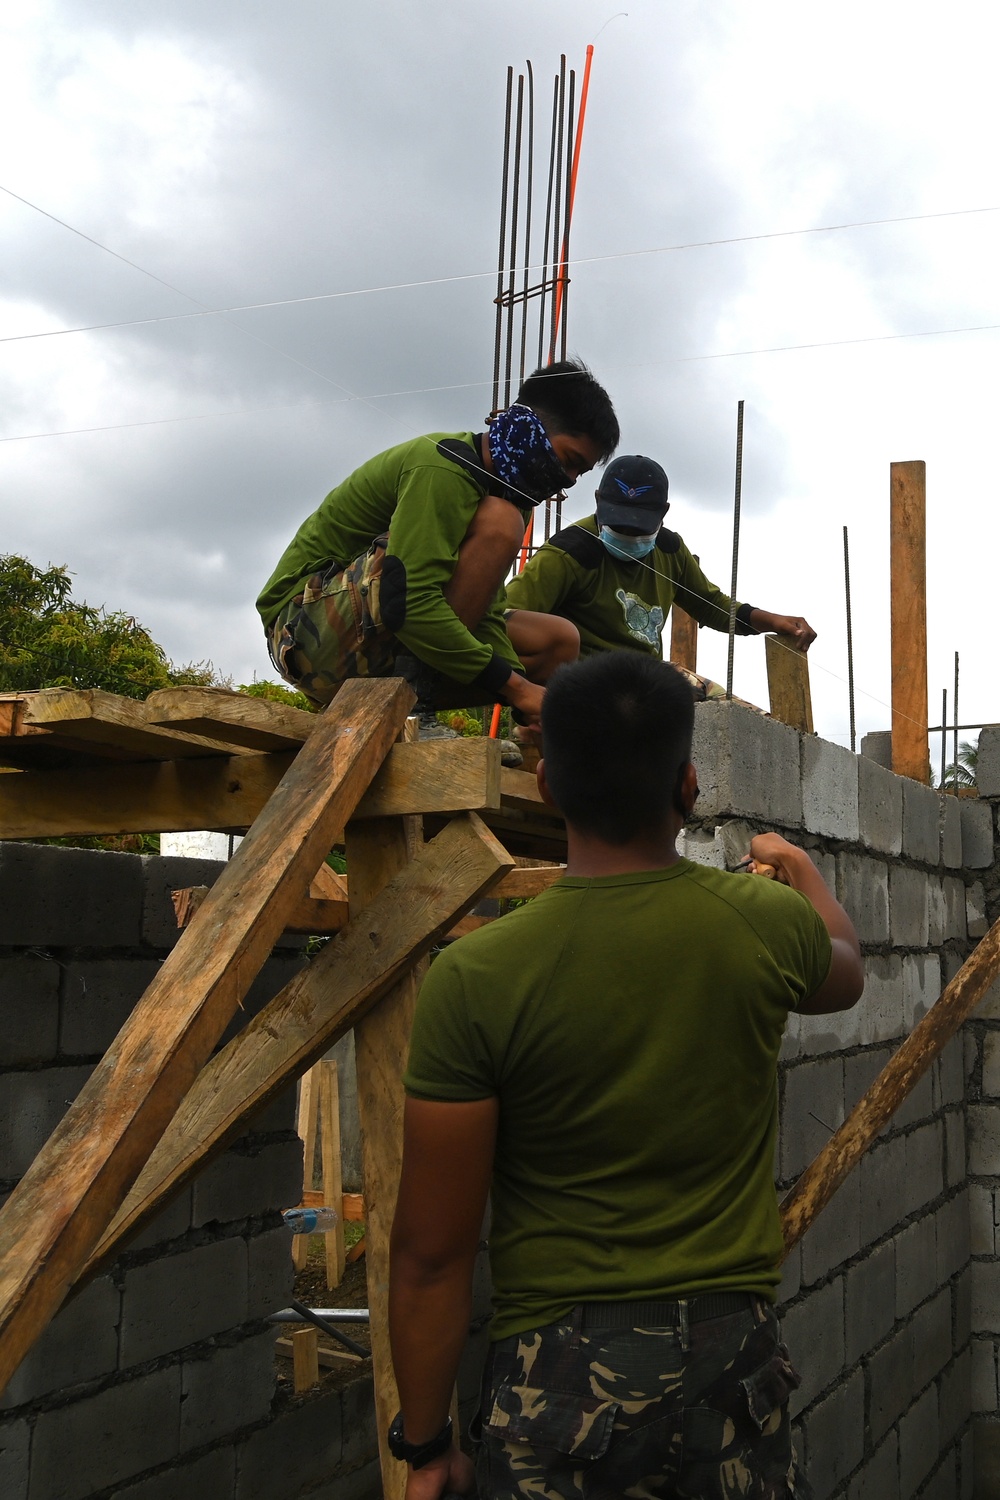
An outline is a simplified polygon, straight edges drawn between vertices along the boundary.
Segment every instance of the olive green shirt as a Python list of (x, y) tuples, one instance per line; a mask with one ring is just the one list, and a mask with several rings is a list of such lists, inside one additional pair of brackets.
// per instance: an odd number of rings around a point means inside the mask
[[(674, 600), (701, 624), (724, 632), (729, 628), (730, 599), (704, 573), (679, 535), (661, 528), (656, 546), (638, 562), (612, 556), (600, 540), (597, 519), (593, 515), (558, 532), (534, 554), (523, 571), (507, 583), (507, 607), (560, 615), (576, 625), (581, 635), (581, 656), (617, 649), (639, 650), (662, 656), (662, 632)], [(752, 634), (749, 621), (750, 605), (738, 605), (736, 634)]]
[(663, 1298), (727, 1289), (747, 1290), (774, 1300), (782, 1243), (772, 1174), (777, 1126), (776, 1064), (787, 1014), (823, 984), (832, 950), (825, 926), (806, 897), (782, 885), (681, 861), (663, 870), (597, 878), (562, 878), (543, 895), (454, 944), (434, 961), (419, 994), (405, 1086), (412, 1097), (463, 1102), (498, 1095), (499, 1119), (492, 1192), (491, 1258), (495, 1295), (494, 1339), (562, 1319), (579, 1301)]

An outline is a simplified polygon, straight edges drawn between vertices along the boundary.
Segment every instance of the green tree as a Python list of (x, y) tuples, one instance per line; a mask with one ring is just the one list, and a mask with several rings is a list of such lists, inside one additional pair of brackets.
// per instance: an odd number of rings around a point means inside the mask
[(978, 753), (978, 738), (975, 743), (967, 741), (960, 742), (959, 746), (957, 767), (954, 762), (946, 766), (942, 786), (946, 787), (970, 787), (976, 784)]

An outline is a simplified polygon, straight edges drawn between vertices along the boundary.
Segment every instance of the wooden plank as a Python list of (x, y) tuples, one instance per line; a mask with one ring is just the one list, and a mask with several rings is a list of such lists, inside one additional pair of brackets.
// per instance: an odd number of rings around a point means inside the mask
[(144, 700), (149, 722), (194, 734), (205, 735), (230, 745), (262, 751), (298, 748), (311, 734), (318, 719), (317, 715), (306, 710), (222, 688), (178, 687), (154, 691)]
[(87, 1278), (108, 1263), (213, 1156), (245, 1129), (249, 1120), (351, 1029), (356, 1019), (397, 981), (487, 889), (498, 871), (511, 868), (511, 858), (473, 814), (451, 821), (434, 840), (418, 849), (414, 858), (367, 909), (362, 923), (352, 923), (279, 993), (199, 1072), (180, 1108), (87, 1265)]
[(890, 526), (892, 771), (922, 782), (929, 783), (926, 587), (926, 466), (923, 460), (890, 464)]
[(325, 1236), (325, 1248), (327, 1288), (332, 1290), (339, 1286), (344, 1276), (346, 1251), (344, 1233), (338, 1062), (332, 1059), (325, 1059), (317, 1065), (320, 1076), (319, 1112), (323, 1191), (327, 1205), (341, 1205), (337, 1223)]
[(781, 1216), (786, 1255), (793, 1248), (914, 1087), (972, 1012), (1000, 973), (1000, 921), (996, 921), (942, 993), (940, 997), (897, 1050), (860, 1101), (782, 1201)]
[(124, 754), (138, 759), (165, 760), (226, 754), (230, 746), (212, 739), (157, 727), (149, 719), (145, 703), (97, 689), (75, 689), (49, 688), (24, 696), (22, 722), (25, 727), (43, 728), (60, 743), (99, 753)]
[(293, 1384), (295, 1393), (300, 1394), (315, 1387), (319, 1382), (318, 1331), (314, 1326), (297, 1330), (291, 1336), (291, 1341), (293, 1364)]
[[(26, 772), (0, 780), (0, 839), (155, 831), (172, 832), (199, 829), (240, 832), (254, 822), (296, 757), (290, 751), (268, 755), (250, 755), (45, 772)], [(365, 795), (362, 810), (365, 818), (419, 813), (449, 813), (499, 807), (499, 742), (464, 738), (394, 746), (385, 769)], [(330, 845), (343, 841), (343, 828), (333, 830)]]
[[(296, 1128), (303, 1145), (303, 1192), (311, 1191), (314, 1178), (317, 1125), (318, 1083), (317, 1064), (302, 1076), (299, 1085)], [(293, 1264), (296, 1272), (301, 1272), (307, 1264), (309, 1245), (309, 1234), (293, 1235), (292, 1250)]]
[(347, 900), (347, 886), (346, 877), (336, 872), (328, 863), (323, 863), (310, 883), (309, 894), (316, 899), (339, 900)]
[[(319, 1345), (318, 1350), (318, 1364), (324, 1368), (342, 1368), (348, 1365), (358, 1365), (362, 1362), (361, 1357), (346, 1349), (333, 1349)], [(293, 1353), (293, 1343), (291, 1338), (278, 1337), (275, 1341), (275, 1348), (278, 1353), (287, 1357), (291, 1358)]]
[(771, 716), (807, 734), (814, 733), (808, 658), (807, 654), (800, 650), (794, 637), (778, 633), (765, 636), (765, 652)]
[(517, 867), (501, 878), (492, 888), (489, 893), (493, 898), (524, 898), (536, 896), (547, 889), (565, 874), (566, 868), (565, 864), (530, 865)]
[(675, 602), (671, 609), (671, 633), (669, 659), (671, 663), (691, 672), (697, 672), (698, 622)]
[(348, 682), (322, 716), (322, 723), (298, 755), (264, 813), (223, 870), (199, 910), (41, 1152), (0, 1211), (0, 1390), (61, 1304), (67, 1290), (100, 1239), (285, 926), (288, 910), (330, 847), (332, 831), (351, 815), (413, 701), (412, 691), (399, 679)]

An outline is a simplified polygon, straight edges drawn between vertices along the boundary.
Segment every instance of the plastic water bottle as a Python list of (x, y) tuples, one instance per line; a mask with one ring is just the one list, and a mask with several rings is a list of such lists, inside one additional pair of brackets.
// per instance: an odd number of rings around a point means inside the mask
[(326, 1233), (333, 1229), (338, 1221), (338, 1215), (335, 1209), (325, 1206), (292, 1208), (283, 1212), (284, 1225), (296, 1234)]

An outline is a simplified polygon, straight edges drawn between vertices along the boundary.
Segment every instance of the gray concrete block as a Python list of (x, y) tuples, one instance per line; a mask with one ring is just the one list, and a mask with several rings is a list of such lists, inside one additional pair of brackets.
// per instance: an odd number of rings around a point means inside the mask
[(887, 865), (883, 861), (844, 850), (837, 857), (837, 896), (855, 925), (860, 941), (864, 944), (888, 943), (890, 933), (889, 918), (889, 878)]
[(941, 877), (930, 876), (927, 888), (928, 918), (928, 941), (932, 948), (940, 947), (947, 939), (948, 914), (947, 901)]
[(972, 1322), (976, 1332), (982, 1334), (1000, 1334), (1000, 1262), (973, 1260), (971, 1264)]
[[(254, 1432), (237, 1447), (236, 1500), (274, 1500), (278, 1496), (296, 1496), (311, 1492), (321, 1483), (340, 1472), (343, 1447), (342, 1390), (325, 1390), (312, 1399), (283, 1411), (270, 1423)], [(362, 1381), (368, 1392), (371, 1401), (371, 1381)]]
[(950, 1189), (963, 1182), (967, 1173), (965, 1118), (961, 1111), (953, 1110), (944, 1115), (945, 1135), (945, 1165), (946, 1187)]
[(274, 1345), (279, 1331), (273, 1328), (228, 1348), (214, 1350), (205, 1358), (184, 1361), (182, 1368), (181, 1397), (180, 1451), (184, 1452), (222, 1438), (267, 1416), (270, 1410), (276, 1382)]
[(109, 1500), (231, 1500), (234, 1491), (236, 1466), (234, 1447), (220, 1447), (189, 1461), (179, 1460), (157, 1474), (115, 1490)]
[(904, 1034), (902, 975), (902, 959), (897, 953), (883, 956), (868, 955), (865, 959), (865, 990), (855, 1008), (859, 1018), (859, 1041), (864, 1045), (898, 1038)]
[(159, 950), (172, 948), (179, 936), (171, 895), (172, 890), (198, 885), (212, 886), (225, 864), (216, 860), (155, 856), (147, 856), (142, 859), (142, 941), (150, 947)]
[(724, 867), (732, 871), (748, 854), (751, 840), (760, 829), (741, 819), (730, 819), (702, 830), (705, 834), (712, 833), (714, 845), (721, 851)]
[(888, 1240), (847, 1271), (845, 1279), (845, 1359), (848, 1367), (875, 1348), (892, 1330), (895, 1320), (895, 1241)]
[(368, 1375), (343, 1388), (342, 1411), (343, 1433), (342, 1462), (345, 1469), (351, 1469), (367, 1461), (377, 1450), (377, 1434), (375, 1430), (372, 1376)]
[(830, 1270), (857, 1254), (861, 1247), (860, 1232), (860, 1178), (854, 1171), (837, 1191), (833, 1199), (804, 1237), (802, 1243), (802, 1284), (809, 1286), (826, 1277)]
[(941, 1195), (944, 1189), (943, 1168), (943, 1129), (939, 1121), (918, 1128), (905, 1136), (906, 1152), (906, 1179), (903, 1197), (904, 1216), (914, 1213)]
[(927, 876), (921, 872), (904, 866), (891, 866), (889, 875), (891, 940), (894, 946), (908, 948), (926, 948), (928, 939)]
[(59, 968), (56, 962), (37, 957), (19, 955), (0, 958), (0, 1067), (12, 1067), (49, 1062), (55, 1058), (58, 1045), (59, 991)]
[(859, 837), (859, 785), (858, 756), (850, 750), (817, 737), (807, 735), (802, 738), (801, 753), (803, 822), (807, 830), (820, 835), (856, 843)]
[(954, 938), (965, 939), (967, 935), (966, 889), (963, 882), (956, 877), (946, 876), (943, 882), (945, 902), (945, 941)]
[(919, 1486), (935, 1466), (940, 1453), (937, 1387), (933, 1386), (921, 1395), (899, 1423), (900, 1488), (903, 1495), (910, 1496), (915, 1494)]
[(962, 1271), (969, 1261), (971, 1253), (970, 1211), (968, 1189), (964, 1189), (943, 1204), (935, 1217), (936, 1227), (936, 1250), (937, 1280), (943, 1284)]
[(122, 1368), (152, 1359), (240, 1325), (247, 1320), (247, 1245), (240, 1237), (217, 1241), (128, 1270), (124, 1279), (120, 1360)]
[(681, 829), (676, 845), (677, 851), (680, 856), (697, 864), (718, 869), (727, 869), (725, 848), (716, 831), (709, 827)]
[(895, 1238), (896, 1287), (895, 1296), (895, 1313), (897, 1319), (906, 1319), (915, 1308), (932, 1294), (939, 1285), (936, 1269), (936, 1243), (935, 1216), (929, 1215), (902, 1229)]
[(916, 1024), (931, 1008), (941, 993), (941, 967), (939, 955), (934, 952), (915, 954), (904, 954), (902, 962), (904, 1018), (904, 1026), (908, 1033)]
[(283, 1090), (250, 1119), (247, 1129), (248, 1134), (253, 1135), (275, 1134), (295, 1131), (296, 1121), (297, 1090), (294, 1084)]
[(44, 1071), (0, 1074), (0, 1178), (19, 1178), (26, 1170), (81, 1089), (92, 1071), (89, 1066), (51, 1068)]
[(246, 1026), (247, 1022), (260, 1012), (279, 991), (297, 975), (307, 962), (301, 953), (292, 951), (274, 954), (266, 961), (222, 1035), (218, 1045), (220, 1049)]
[(709, 702), (696, 706), (692, 758), (698, 771), (702, 795), (698, 809), (702, 817), (745, 817), (764, 820), (771, 826), (789, 829), (802, 827), (802, 798), (800, 774), (800, 736), (794, 729), (733, 703)]
[[(845, 1113), (849, 1113), (868, 1090), (885, 1066), (892, 1054), (892, 1049), (888, 1047), (872, 1047), (844, 1058), (845, 1082)], [(891, 1123), (895, 1126), (895, 1116)]]
[(29, 1454), (31, 1431), (28, 1421), (21, 1419), (3, 1423), (0, 1427), (0, 1492), (6, 1500), (28, 1500)]
[(962, 866), (968, 869), (988, 869), (994, 862), (993, 814), (991, 805), (983, 800), (959, 799), (962, 839)]
[(302, 1141), (297, 1137), (293, 1140), (274, 1143), (252, 1153), (229, 1150), (214, 1159), (194, 1180), (192, 1222), (195, 1227), (215, 1221), (224, 1223), (295, 1206), (303, 1200)]
[(376, 1459), (339, 1476), (328, 1484), (316, 1490), (310, 1490), (308, 1500), (383, 1500), (383, 1491), (378, 1460)]
[(250, 1238), (248, 1242), (248, 1317), (252, 1319), (265, 1317), (287, 1305), (289, 1297), (293, 1294), (294, 1274), (292, 1259), (292, 1235), (282, 1226)]
[(107, 948), (135, 946), (140, 939), (141, 869), (140, 856), (71, 848), (2, 842), (0, 846), (0, 946), (80, 946), (98, 943)]
[(898, 1441), (896, 1432), (892, 1431), (882, 1444), (866, 1462), (858, 1475), (852, 1480), (848, 1493), (848, 1500), (900, 1500), (898, 1464)]
[(67, 964), (64, 978), (59, 1050), (66, 1056), (99, 1058), (103, 1055), (160, 968), (157, 960), (103, 958)]
[(950, 1289), (945, 1287), (932, 1299), (917, 1310), (913, 1318), (913, 1338), (914, 1360), (912, 1390), (920, 1391), (931, 1382), (950, 1361), (952, 1356), (952, 1315)]
[(973, 1492), (974, 1500), (992, 1500), (1000, 1494), (1000, 1425), (991, 1419), (981, 1419), (973, 1423), (973, 1461), (974, 1475)]
[(797, 1176), (843, 1121), (844, 1091), (843, 1062), (838, 1058), (800, 1064), (789, 1068), (785, 1074), (780, 1126), (780, 1154), (782, 1179)]
[(969, 1171), (972, 1176), (980, 1177), (1000, 1174), (1000, 1103), (999, 1104), (969, 1105), (967, 1113), (967, 1142)]
[(129, 1252), (144, 1251), (176, 1239), (185, 1234), (191, 1226), (191, 1210), (192, 1190), (189, 1184), (157, 1214), (135, 1239), (130, 1239), (127, 1246)]
[[(787, 1014), (779, 1052), (779, 1063), (784, 1064), (797, 1058), (801, 1055), (800, 1032), (800, 1018), (794, 1011)], [(821, 1047), (816, 1050), (826, 1050)]]
[(924, 1122), (930, 1117), (934, 1109), (934, 1100), (933, 1073), (929, 1069), (917, 1081), (906, 1096), (892, 1119), (893, 1128), (905, 1128), (913, 1124)]
[(925, 864), (936, 865), (940, 862), (939, 794), (931, 787), (904, 776), (903, 781), (903, 855)]
[(953, 796), (939, 794), (940, 802), (940, 832), (942, 859), (946, 868), (957, 869), (962, 867), (962, 833), (961, 800)]
[(976, 778), (977, 786), (980, 797), (993, 797), (1000, 796), (1000, 729), (993, 727), (986, 727), (981, 730), (978, 742), (978, 752)]
[(786, 1257), (781, 1267), (781, 1279), (777, 1291), (776, 1300), (779, 1310), (797, 1296), (801, 1286), (801, 1244), (795, 1246)]
[(952, 1105), (963, 1103), (965, 1098), (965, 1077), (963, 1061), (963, 1036), (957, 1035), (945, 1046), (939, 1057), (937, 1067), (937, 1095), (938, 1107), (946, 1108)]
[(38, 1415), (32, 1441), (29, 1500), (82, 1500), (174, 1458), (178, 1452), (180, 1392), (180, 1365), (173, 1365), (105, 1389), (96, 1395)]
[(902, 845), (902, 779), (863, 753), (858, 760), (859, 784), (859, 817), (860, 841), (867, 847), (877, 852), (899, 855)]
[(805, 1409), (818, 1395), (840, 1377), (844, 1367), (844, 1285), (842, 1276), (810, 1293), (786, 1311), (783, 1320), (783, 1336), (790, 1350), (792, 1361), (802, 1374), (802, 1383), (789, 1400), (793, 1417)]
[(361, 1144), (354, 1031), (350, 1030), (326, 1055), (338, 1061), (340, 1088), (340, 1112), (342, 1168), (345, 1190), (362, 1191)]
[(870, 1149), (863, 1158), (859, 1169), (861, 1177), (861, 1231), (863, 1243), (870, 1243), (888, 1233), (903, 1216), (905, 1161), (905, 1137), (900, 1136)]
[(995, 1342), (988, 1338), (975, 1338), (970, 1345), (970, 1396), (971, 1410), (976, 1413), (995, 1413), (998, 1409), (998, 1386), (997, 1353)]
[(994, 1195), (992, 1187), (975, 1184), (970, 1184), (968, 1188), (970, 1227), (970, 1253), (975, 1256), (993, 1256), (996, 1252), (996, 1225)]
[(891, 730), (870, 732), (861, 737), (860, 755), (885, 769), (891, 769), (892, 760), (891, 755)]
[(972, 1268), (971, 1262), (952, 1284), (954, 1353), (958, 1353), (968, 1343), (972, 1333)]
[(846, 1477), (860, 1464), (864, 1450), (864, 1374), (858, 1370), (815, 1407), (803, 1419), (808, 1459), (808, 1478), (816, 1500), (826, 1500)]
[[(848, 1010), (817, 1015), (803, 1014), (795, 1018), (794, 1030), (798, 1044), (791, 1056), (811, 1056), (844, 1050), (858, 1045), (861, 1038), (861, 1025), (860, 1004)], [(786, 1061), (789, 1055), (786, 1051), (783, 1056)]]
[(931, 1477), (921, 1491), (921, 1500), (954, 1500), (958, 1492), (957, 1461), (957, 1452), (953, 1450), (939, 1461)]
[(940, 1435), (942, 1447), (953, 1443), (965, 1425), (971, 1411), (971, 1350), (968, 1346), (951, 1364), (941, 1378), (939, 1403)]
[(10, 1408), (20, 1406), (44, 1394), (113, 1372), (117, 1365), (120, 1295), (109, 1277), (101, 1277), (68, 1302), (44, 1330), (0, 1396), (0, 1408)]
[(872, 1442), (878, 1444), (910, 1404), (913, 1394), (911, 1385), (913, 1362), (912, 1326), (908, 1324), (896, 1332), (893, 1337), (872, 1355), (869, 1361), (869, 1424)]
[(966, 918), (968, 937), (979, 938), (985, 935), (990, 925), (987, 912), (985, 892), (981, 883), (977, 882), (966, 889)]

